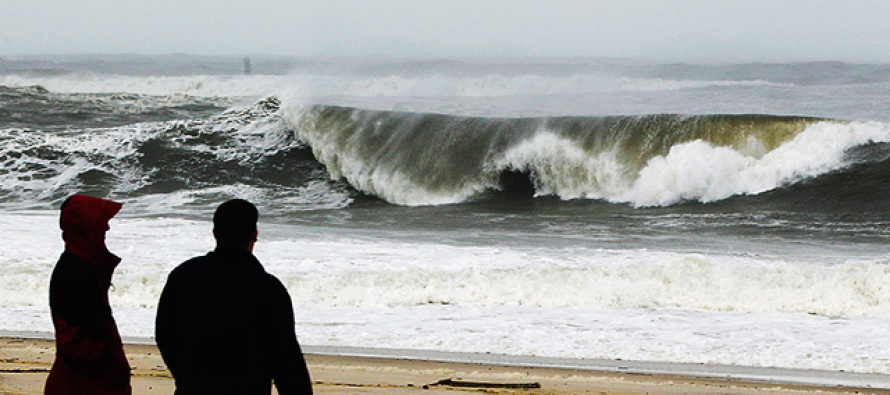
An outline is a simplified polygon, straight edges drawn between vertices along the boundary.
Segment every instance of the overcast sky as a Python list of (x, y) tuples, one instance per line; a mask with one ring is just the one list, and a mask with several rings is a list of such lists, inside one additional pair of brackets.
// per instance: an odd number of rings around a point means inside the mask
[(475, 0), (132, 0), (0, 0), (0, 55), (90, 53), (110, 53), (236, 55), (364, 56), (369, 55), (420, 57), (543, 56), (618, 57), (697, 61), (789, 61), (834, 60), (857, 62), (890, 62), (890, 0), (721, 0), (695, 1), (617, 0), (609, 1), (511, 0), (497, 1)]

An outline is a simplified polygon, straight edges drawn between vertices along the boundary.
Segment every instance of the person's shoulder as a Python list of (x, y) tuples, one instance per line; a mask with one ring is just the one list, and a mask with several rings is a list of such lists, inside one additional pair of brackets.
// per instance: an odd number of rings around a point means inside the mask
[(78, 256), (73, 253), (66, 250), (60, 256), (56, 266), (63, 268), (67, 268), (84, 266), (88, 266), (87, 262)]
[(263, 271), (262, 275), (264, 280), (269, 286), (276, 287), (284, 288), (283, 284), (278, 277), (266, 271)]
[(264, 287), (273, 294), (278, 295), (282, 294), (289, 295), (287, 290), (285, 286), (278, 277), (270, 273), (263, 271), (263, 277)]
[(88, 280), (94, 277), (90, 273), (92, 270), (88, 263), (73, 253), (66, 251), (61, 254), (61, 255), (54, 268), (52, 274), (52, 281), (61, 280), (71, 282), (77, 280)]
[(169, 276), (172, 277), (186, 276), (193, 272), (200, 271), (204, 267), (209, 260), (209, 254), (205, 255), (197, 256), (187, 260), (183, 262), (176, 267), (172, 270)]

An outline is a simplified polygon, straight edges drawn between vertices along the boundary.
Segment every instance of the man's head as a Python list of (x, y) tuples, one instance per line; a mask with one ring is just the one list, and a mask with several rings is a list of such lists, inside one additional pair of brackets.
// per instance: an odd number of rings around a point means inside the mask
[(251, 203), (241, 199), (232, 199), (220, 205), (215, 212), (213, 219), (214, 226), (213, 233), (217, 242), (217, 246), (222, 246), (243, 248), (252, 251), (254, 243), (256, 242), (258, 233), (257, 229), (258, 211), (256, 207)]

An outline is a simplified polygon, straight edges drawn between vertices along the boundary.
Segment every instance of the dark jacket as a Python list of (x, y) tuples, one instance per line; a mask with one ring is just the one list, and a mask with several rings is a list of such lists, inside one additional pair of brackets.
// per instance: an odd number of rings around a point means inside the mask
[(295, 334), (293, 308), (289, 294), (277, 278), (266, 272), (258, 260), (248, 251), (234, 248), (218, 248), (209, 254), (186, 261), (171, 272), (161, 296), (156, 317), (156, 340), (164, 360), (174, 377), (177, 395), (199, 394), (270, 394), (273, 379), (279, 394), (312, 394), (312, 388), (307, 368)]
[(60, 222), (66, 246), (52, 273), (49, 290), (50, 308), (56, 336), (56, 358), (47, 380), (45, 394), (131, 394), (130, 370), (108, 300), (108, 293), (113, 272), (121, 259), (107, 251), (104, 242), (105, 233), (108, 229), (108, 221), (121, 209), (121, 204), (107, 200), (83, 195), (74, 195), (67, 201)]

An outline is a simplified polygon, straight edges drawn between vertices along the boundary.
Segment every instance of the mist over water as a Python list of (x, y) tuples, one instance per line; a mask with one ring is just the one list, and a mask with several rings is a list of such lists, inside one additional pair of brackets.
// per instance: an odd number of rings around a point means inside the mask
[[(123, 201), (126, 207), (112, 225), (108, 245), (125, 259), (116, 276), (112, 302), (124, 335), (149, 337), (154, 306), (167, 273), (182, 260), (212, 248), (207, 219), (218, 203), (236, 196), (256, 202), (262, 214), (259, 258), (285, 283), (294, 299), (301, 342), (312, 344), (475, 351), (572, 357), (686, 361), (890, 372), (879, 353), (890, 341), (890, 310), (887, 243), (890, 239), (890, 118), (883, 105), (890, 99), (889, 66), (828, 63), (718, 65), (673, 65), (607, 60), (418, 61), (254, 58), (251, 76), (242, 74), (240, 58), (64, 58), (0, 59), (0, 224), (15, 242), (1, 247), (0, 330), (49, 331), (45, 284), (61, 246), (55, 227), (57, 204), (77, 191)], [(411, 317), (425, 317), (413, 327)]]

